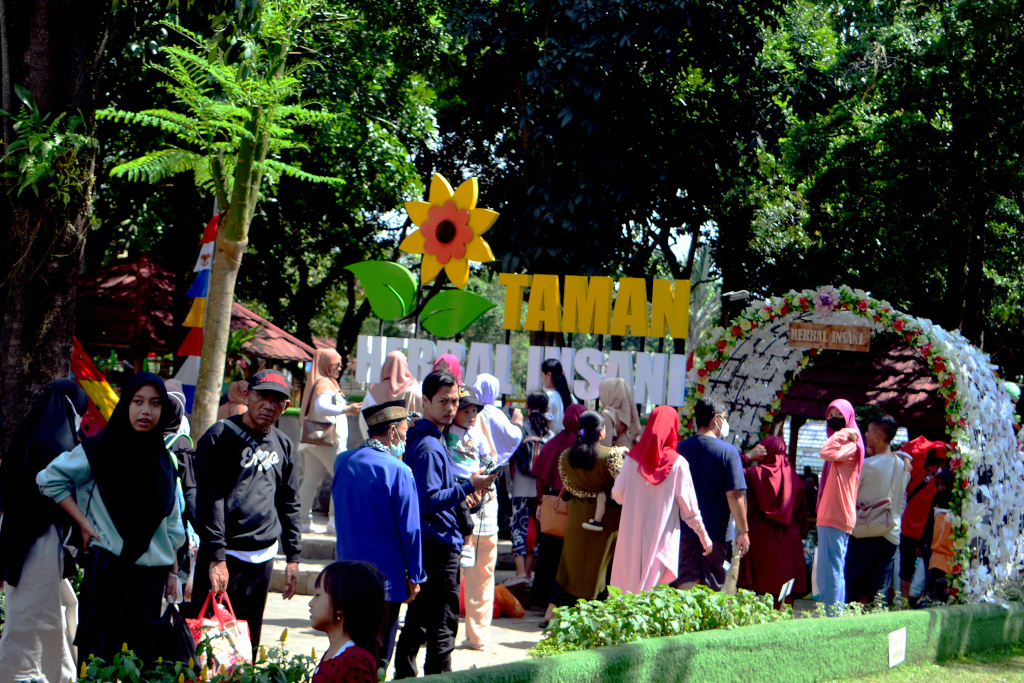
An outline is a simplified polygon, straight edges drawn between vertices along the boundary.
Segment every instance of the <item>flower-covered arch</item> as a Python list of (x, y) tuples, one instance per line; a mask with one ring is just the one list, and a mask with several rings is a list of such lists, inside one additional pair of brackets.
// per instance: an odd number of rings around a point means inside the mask
[(790, 347), (786, 341), (790, 321), (868, 326), (874, 334), (889, 332), (899, 335), (906, 345), (919, 351), (939, 382), (946, 409), (947, 434), (956, 451), (951, 460), (957, 486), (952, 505), (956, 563), (950, 583), (954, 601), (990, 601), (1005, 580), (1019, 571), (1024, 563), (1024, 539), (1021, 532), (1024, 509), (1024, 469), (1015, 433), (1013, 406), (988, 357), (957, 332), (949, 332), (928, 321), (894, 310), (887, 302), (875, 300), (862, 291), (828, 286), (772, 298), (749, 306), (728, 328), (714, 328), (709, 341), (698, 348), (687, 378), (691, 390), (681, 411), (684, 431), (692, 431), (694, 402), (703, 395), (717, 397), (730, 406), (730, 441), (738, 446), (758, 439), (770, 430), (792, 381), (812, 360), (817, 350)]

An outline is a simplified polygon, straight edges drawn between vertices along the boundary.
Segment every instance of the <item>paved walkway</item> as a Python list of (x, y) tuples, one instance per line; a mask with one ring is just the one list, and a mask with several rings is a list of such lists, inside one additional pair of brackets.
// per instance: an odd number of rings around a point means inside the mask
[[(520, 660), (527, 657), (526, 651), (541, 641), (542, 633), (539, 625), (544, 613), (528, 611), (523, 619), (498, 618), (493, 621), (488, 646), (482, 651), (459, 648), (465, 638), (464, 619), (460, 619), (460, 628), (456, 640), (456, 649), (453, 654), (453, 670), (464, 670)], [(284, 601), (280, 593), (271, 591), (265, 613), (262, 637), (263, 644), (269, 647), (281, 644), (288, 652), (310, 654), (315, 647), (318, 658), (328, 646), (328, 640), (325, 635), (310, 628), (308, 607), (310, 596), (296, 595), (291, 601)], [(500, 582), (514, 576), (514, 571), (500, 570), (496, 570), (496, 580)], [(511, 549), (509, 541), (502, 541), (499, 547), (499, 553), (509, 553)], [(421, 648), (419, 662), (421, 670), (426, 652)], [(283, 645), (278, 641), (286, 628), (288, 632)], [(393, 677), (393, 668), (387, 678)]]

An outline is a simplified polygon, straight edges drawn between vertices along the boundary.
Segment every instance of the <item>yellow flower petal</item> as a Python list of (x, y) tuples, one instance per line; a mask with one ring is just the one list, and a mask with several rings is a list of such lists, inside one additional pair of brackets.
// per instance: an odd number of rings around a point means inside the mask
[(483, 238), (476, 236), (466, 245), (466, 259), (483, 263), (487, 262), (494, 261), (495, 257), (487, 242)]
[(400, 250), (413, 254), (423, 254), (425, 247), (425, 238), (420, 230), (417, 230), (405, 237), (399, 246)]
[(421, 264), (421, 284), (425, 284), (434, 280), (441, 271), (442, 267), (434, 254), (427, 254), (423, 256)]
[(465, 287), (468, 282), (469, 272), (469, 263), (466, 258), (458, 259), (452, 258), (444, 267), (450, 281), (457, 287), (461, 289)]
[(413, 223), (419, 227), (428, 219), (428, 212), (431, 205), (426, 202), (415, 201), (405, 202), (405, 207), (409, 216)]
[(470, 210), (470, 216), (468, 224), (473, 230), (476, 235), (481, 235), (490, 229), (499, 216), (497, 212), (481, 208), (475, 208)]
[(440, 206), (453, 197), (454, 193), (452, 187), (444, 177), (435, 173), (431, 182), (429, 194), (429, 203)]
[(478, 200), (479, 190), (477, 177), (473, 177), (463, 182), (459, 187), (454, 194), (454, 199), (458, 207), (461, 209), (473, 210), (476, 206)]

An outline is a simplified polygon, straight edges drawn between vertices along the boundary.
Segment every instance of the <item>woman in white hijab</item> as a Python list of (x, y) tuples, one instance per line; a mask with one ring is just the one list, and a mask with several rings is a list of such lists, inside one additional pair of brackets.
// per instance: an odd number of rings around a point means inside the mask
[(522, 412), (517, 408), (513, 410), (511, 419), (496, 405), (500, 389), (500, 381), (492, 375), (484, 373), (478, 375), (473, 385), (474, 392), (483, 405), (483, 409), (479, 414), (478, 421), (494, 443), (497, 462), (507, 461), (524, 437)]

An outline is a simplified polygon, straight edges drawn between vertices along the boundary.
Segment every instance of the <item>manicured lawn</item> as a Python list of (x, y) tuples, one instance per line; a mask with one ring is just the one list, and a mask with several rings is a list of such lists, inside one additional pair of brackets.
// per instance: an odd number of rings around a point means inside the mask
[(935, 683), (992, 683), (1003, 682), (1024, 683), (1024, 644), (1006, 650), (965, 657), (938, 665), (907, 666), (901, 665), (887, 672), (866, 677), (846, 680), (861, 683), (893, 683), (903, 681), (909, 681)]

